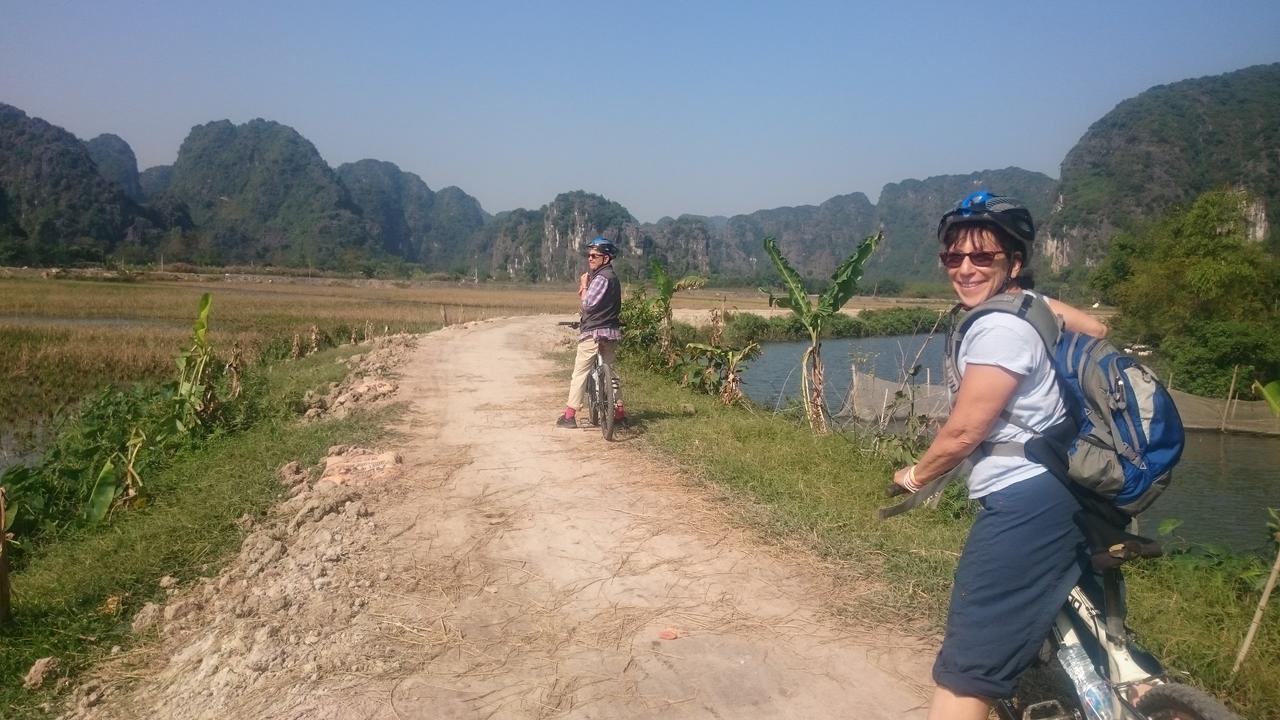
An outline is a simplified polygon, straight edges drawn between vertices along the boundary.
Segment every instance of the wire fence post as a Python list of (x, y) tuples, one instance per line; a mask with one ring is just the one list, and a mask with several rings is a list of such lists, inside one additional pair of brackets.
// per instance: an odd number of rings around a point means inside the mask
[(1220, 426), (1220, 431), (1225, 432), (1226, 425), (1229, 411), (1231, 406), (1231, 402), (1234, 395), (1239, 366), (1237, 364), (1233, 370), (1233, 374), (1229, 390), (1223, 411)]
[(0, 624), (7, 624), (11, 619), (11, 611), (8, 558), (8, 535), (5, 529), (6, 524), (5, 503), (5, 489), (0, 486)]

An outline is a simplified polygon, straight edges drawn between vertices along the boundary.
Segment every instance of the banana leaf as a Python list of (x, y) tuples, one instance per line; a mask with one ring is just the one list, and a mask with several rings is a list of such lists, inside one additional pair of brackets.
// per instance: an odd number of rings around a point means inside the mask
[(781, 252), (774, 237), (770, 236), (763, 239), (764, 248), (777, 269), (783, 280), (783, 284), (788, 294), (786, 298), (778, 298), (768, 291), (770, 305), (791, 309), (808, 325), (808, 318), (812, 311), (812, 307), (801, 276), (787, 261)]
[(856, 293), (858, 283), (863, 273), (863, 266), (883, 237), (883, 230), (874, 235), (865, 238), (856, 253), (845, 260), (835, 271), (832, 276), (832, 283), (820, 296), (818, 304), (818, 313), (824, 317), (832, 316)]
[(98, 474), (88, 499), (83, 508), (87, 519), (91, 522), (97, 522), (105, 517), (119, 489), (119, 480), (116, 476), (114, 463), (108, 458)]
[(1267, 401), (1274, 415), (1280, 416), (1280, 380), (1274, 380), (1264, 385), (1256, 381), (1254, 381), (1253, 390)]
[(198, 313), (193, 328), (194, 337), (197, 345), (202, 348), (207, 346), (207, 342), (206, 338), (208, 325), (208, 316), (212, 297), (210, 293), (204, 293), (200, 299)]

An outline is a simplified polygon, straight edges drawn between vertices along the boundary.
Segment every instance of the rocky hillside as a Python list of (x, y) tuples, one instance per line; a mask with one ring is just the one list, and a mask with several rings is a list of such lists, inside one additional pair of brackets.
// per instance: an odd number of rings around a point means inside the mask
[(352, 199), (362, 210), (376, 246), (389, 255), (435, 268), (452, 268), (462, 260), (461, 252), (467, 239), (485, 223), (486, 215), (475, 199), (453, 186), (434, 193), (419, 176), (403, 171), (393, 163), (367, 159), (340, 166), (336, 171), (338, 178), (350, 192)]
[(148, 168), (140, 173), (138, 178), (141, 191), (144, 197), (152, 197), (168, 190), (172, 182), (173, 165), (160, 165)]
[(866, 270), (867, 280), (937, 278), (934, 234), (937, 219), (959, 199), (979, 187), (1021, 198), (1030, 208), (1039, 225), (1035, 264), (1055, 270), (1093, 265), (1102, 257), (1114, 234), (1219, 187), (1241, 187), (1256, 197), (1254, 236), (1280, 250), (1280, 160), (1280, 63), (1156, 87), (1125, 101), (1093, 125), (1062, 163), (1062, 181), (1017, 167), (888, 183), (875, 205), (862, 193), (839, 194), (818, 205), (774, 208), (731, 217), (687, 215), (641, 224), (618, 202), (581, 190), (561, 194), (537, 210), (519, 209), (490, 217), (475, 198), (453, 186), (434, 191), (419, 177), (385, 161), (363, 160), (331, 170), (312, 144), (290, 127), (260, 119), (237, 126), (226, 120), (193, 127), (173, 166), (155, 166), (139, 174), (128, 143), (111, 134), (80, 144), (67, 132), (0, 104), (0, 262), (55, 263), (119, 258), (143, 263), (161, 255), (211, 264), (252, 262), (353, 270), (383, 263), (410, 262), (425, 269), (531, 281), (570, 281), (580, 270), (581, 247), (596, 234), (614, 239), (624, 251), (618, 265), (628, 274), (643, 274), (651, 259), (658, 258), (676, 273), (711, 274), (748, 283), (766, 280), (773, 274), (760, 243), (771, 234), (802, 275), (823, 278), (868, 235), (883, 227), (886, 239)]
[(9, 105), (0, 104), (0, 264), (61, 264), (85, 261), (100, 261), (122, 243), (139, 210), (118, 186), (104, 179), (84, 143), (68, 132)]
[[(1049, 217), (1057, 190), (1057, 182), (1046, 175), (1013, 167), (997, 170), (990, 170), (963, 175), (947, 175), (887, 184), (882, 190), (876, 209), (876, 220), (885, 228), (885, 240), (867, 268), (867, 278), (941, 278), (938, 271), (936, 230), (939, 218), (969, 193), (981, 189), (1016, 197), (1025, 203), (1040, 226)], [(1032, 262), (1039, 264), (1045, 256), (1036, 247)]]
[(136, 158), (129, 144), (117, 135), (111, 134), (103, 134), (85, 142), (85, 146), (103, 178), (119, 186), (130, 199), (139, 202), (144, 198), (140, 184)]
[(369, 255), (375, 248), (361, 210), (312, 144), (290, 127), (260, 118), (238, 126), (226, 120), (195, 126), (180, 147), (168, 193), (188, 206), (194, 223), (210, 236), (222, 262), (266, 262), (289, 265), (326, 267)]
[(1205, 191), (1230, 187), (1246, 189), (1262, 202), (1259, 235), (1267, 237), (1273, 250), (1280, 242), (1274, 229), (1280, 221), (1280, 81), (1280, 63), (1154, 87), (1120, 104), (1092, 125), (1062, 163), (1061, 205), (1048, 226), (1055, 266), (1097, 262), (1115, 232), (1191, 201)]

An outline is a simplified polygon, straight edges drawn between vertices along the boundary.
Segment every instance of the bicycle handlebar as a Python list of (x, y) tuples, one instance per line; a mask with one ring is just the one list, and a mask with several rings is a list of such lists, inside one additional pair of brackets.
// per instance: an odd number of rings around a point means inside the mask
[(561, 321), (556, 323), (559, 326), (564, 326), (573, 328), (577, 329), (580, 325), (580, 321)]

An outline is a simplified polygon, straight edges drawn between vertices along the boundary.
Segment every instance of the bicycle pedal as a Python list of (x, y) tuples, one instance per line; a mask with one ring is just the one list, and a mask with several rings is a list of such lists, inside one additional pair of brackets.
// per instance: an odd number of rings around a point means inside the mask
[(1080, 720), (1080, 715), (1074, 711), (1067, 711), (1058, 700), (1047, 700), (1026, 706), (1022, 714), (1022, 720)]

